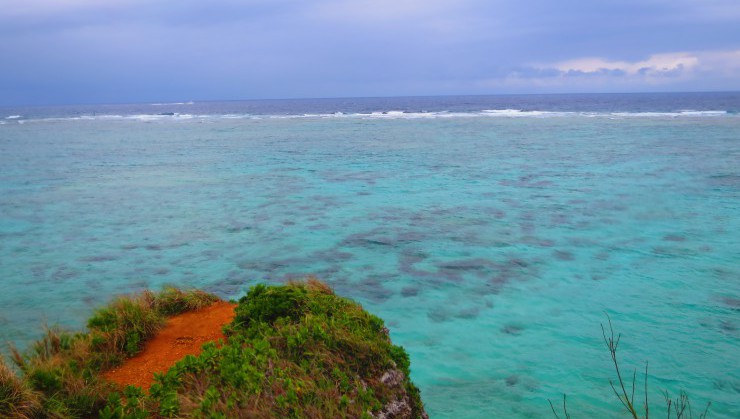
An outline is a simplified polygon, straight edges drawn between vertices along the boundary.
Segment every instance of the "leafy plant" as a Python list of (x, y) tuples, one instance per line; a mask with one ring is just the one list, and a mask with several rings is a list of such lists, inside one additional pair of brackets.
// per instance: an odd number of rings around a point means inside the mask
[(112, 393), (109, 397), (107, 405), (99, 412), (100, 419), (144, 419), (149, 416), (147, 411), (144, 406), (144, 401), (147, 399), (140, 387), (128, 386), (123, 391), (124, 398), (118, 392)]

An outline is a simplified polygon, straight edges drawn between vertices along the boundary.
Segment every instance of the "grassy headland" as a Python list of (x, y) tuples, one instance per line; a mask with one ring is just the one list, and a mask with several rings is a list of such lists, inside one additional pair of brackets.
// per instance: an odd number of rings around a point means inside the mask
[(381, 319), (365, 311), (355, 302), (335, 295), (327, 285), (315, 280), (281, 286), (257, 285), (239, 300), (234, 321), (225, 328), (227, 339), (222, 345), (208, 342), (198, 356), (188, 355), (164, 374), (157, 374), (148, 394), (137, 387), (129, 386), (122, 390), (101, 377), (101, 373), (139, 352), (146, 341), (154, 335), (168, 316), (203, 307), (215, 302), (217, 297), (198, 291), (184, 292), (174, 289), (121, 298), (96, 311), (88, 323), (88, 333), (70, 333), (51, 328), (25, 353), (13, 352), (13, 361), (19, 370), (17, 375), (6, 363), (0, 363), (0, 416), (23, 417), (93, 417), (116, 418), (181, 417), (426, 417), (418, 390), (409, 379), (409, 358), (403, 348), (392, 344)]

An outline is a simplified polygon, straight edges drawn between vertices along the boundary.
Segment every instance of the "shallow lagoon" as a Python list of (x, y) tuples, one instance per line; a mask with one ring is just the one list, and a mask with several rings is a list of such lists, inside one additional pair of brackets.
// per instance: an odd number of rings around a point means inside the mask
[(278, 282), (314, 273), (386, 320), (395, 341), (411, 353), (413, 376), (433, 417), (549, 417), (547, 400), (568, 392), (570, 411), (584, 417), (619, 417), (620, 408), (607, 383), (613, 374), (599, 326), (606, 310), (623, 336), (620, 348), (624, 369), (649, 361), (653, 410), (663, 403), (659, 389), (689, 390), (696, 409), (710, 399), (713, 419), (740, 416), (740, 368), (737, 363), (740, 334), (740, 172), (740, 117), (728, 116), (604, 115), (575, 114), (515, 117), (420, 117), (182, 118), (104, 118), (13, 121), (0, 126), (0, 339), (23, 343), (38, 336), (42, 321), (80, 328), (92, 309), (116, 295), (167, 283), (204, 288), (225, 297), (237, 297), (256, 281)]

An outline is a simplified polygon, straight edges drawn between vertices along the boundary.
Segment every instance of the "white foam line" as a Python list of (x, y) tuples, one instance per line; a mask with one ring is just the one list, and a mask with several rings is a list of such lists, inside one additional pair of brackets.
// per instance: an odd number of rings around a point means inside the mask
[(59, 117), (36, 119), (22, 119), (6, 117), (6, 119), (16, 120), (19, 124), (24, 121), (65, 121), (88, 120), (136, 120), (146, 122), (154, 121), (201, 120), (236, 119), (327, 119), (342, 118), (377, 119), (435, 119), (458, 118), (568, 118), (579, 117), (617, 119), (632, 118), (701, 118), (708, 117), (737, 116), (724, 111), (718, 111), (714, 110), (706, 111), (684, 110), (675, 112), (609, 112), (527, 111), (515, 109), (488, 109), (483, 111), (465, 112), (450, 112), (446, 111), (432, 112), (407, 112), (395, 110), (367, 113), (347, 113), (339, 112), (319, 114), (308, 113), (304, 114), (284, 115), (220, 114), (215, 115), (181, 114), (145, 114), (123, 115), (114, 114), (92, 115), (83, 115), (71, 117)]
[(616, 112), (609, 114), (613, 116), (635, 118), (654, 117), (676, 118), (681, 117), (711, 117), (726, 116), (729, 114), (725, 111), (681, 111), (677, 112)]
[(149, 105), (154, 106), (159, 106), (178, 105), (193, 105), (194, 103), (193, 101), (189, 101), (187, 102), (181, 102), (161, 103), (152, 103)]

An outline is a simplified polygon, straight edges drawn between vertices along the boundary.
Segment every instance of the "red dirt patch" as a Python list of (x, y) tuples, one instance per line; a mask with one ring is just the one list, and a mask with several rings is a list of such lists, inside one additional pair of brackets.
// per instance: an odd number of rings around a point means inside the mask
[(170, 317), (163, 328), (150, 340), (146, 343), (142, 352), (127, 360), (119, 367), (109, 370), (102, 374), (104, 378), (122, 386), (129, 385), (139, 386), (146, 390), (152, 385), (154, 372), (165, 372), (177, 362), (188, 354), (199, 355), (203, 343), (225, 338), (220, 328), (233, 320), (235, 304), (219, 301), (206, 308)]

